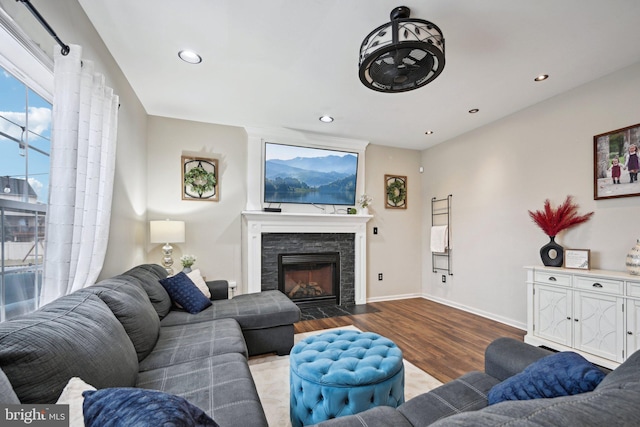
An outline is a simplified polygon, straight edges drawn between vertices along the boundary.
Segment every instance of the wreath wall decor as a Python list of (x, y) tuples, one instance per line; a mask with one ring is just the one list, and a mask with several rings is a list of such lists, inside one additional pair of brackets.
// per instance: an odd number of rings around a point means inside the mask
[(385, 192), (386, 196), (385, 201), (385, 208), (392, 209), (406, 209), (408, 196), (407, 191), (407, 176), (385, 175)]
[(218, 160), (210, 158), (199, 158), (186, 156), (182, 156), (182, 200), (189, 200), (219, 201), (219, 187)]

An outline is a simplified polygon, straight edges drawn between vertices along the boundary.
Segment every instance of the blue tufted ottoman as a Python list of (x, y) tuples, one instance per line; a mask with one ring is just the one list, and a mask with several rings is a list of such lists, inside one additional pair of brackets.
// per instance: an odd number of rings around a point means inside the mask
[(308, 337), (293, 347), (290, 354), (290, 419), (293, 427), (315, 424), (329, 419), (358, 413), (377, 406), (386, 406), (397, 407), (404, 402), (404, 370), (402, 352), (393, 341), (374, 333), (343, 330), (338, 330)]

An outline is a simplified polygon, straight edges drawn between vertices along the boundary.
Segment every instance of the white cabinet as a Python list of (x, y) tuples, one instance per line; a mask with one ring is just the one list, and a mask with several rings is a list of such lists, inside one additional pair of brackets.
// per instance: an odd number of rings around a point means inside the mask
[(630, 276), (623, 273), (598, 270), (579, 270), (545, 267), (527, 267), (528, 305), (528, 330), (524, 341), (534, 345), (543, 345), (560, 351), (567, 350), (576, 351), (595, 363), (615, 369), (630, 354), (640, 347), (640, 281), (633, 282), (632, 279), (638, 280), (638, 276)]
[(572, 291), (569, 289), (543, 285), (537, 285), (535, 289), (534, 316), (534, 332), (536, 336), (567, 346), (571, 346), (572, 342)]

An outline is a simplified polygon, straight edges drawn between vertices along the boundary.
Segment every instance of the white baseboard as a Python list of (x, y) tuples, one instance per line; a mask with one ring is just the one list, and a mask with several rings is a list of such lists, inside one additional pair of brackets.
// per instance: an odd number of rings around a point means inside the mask
[(422, 298), (429, 300), (474, 314), (492, 320), (526, 331), (527, 330), (526, 323), (518, 322), (511, 319), (496, 315), (492, 313), (482, 311), (475, 308), (470, 307), (439, 298), (428, 295), (421, 295)]
[(380, 297), (367, 298), (367, 303), (378, 302), (396, 300), (408, 299), (413, 298), (419, 298), (423, 295), (415, 293), (417, 294), (410, 294), (396, 295)]
[(428, 295), (416, 293), (417, 294), (410, 294), (394, 295), (379, 297), (367, 298), (367, 303), (416, 298), (423, 298), (429, 300), (473, 314), (492, 320), (523, 330), (527, 330), (526, 324), (496, 315), (492, 313), (486, 312), (470, 307), (439, 298)]

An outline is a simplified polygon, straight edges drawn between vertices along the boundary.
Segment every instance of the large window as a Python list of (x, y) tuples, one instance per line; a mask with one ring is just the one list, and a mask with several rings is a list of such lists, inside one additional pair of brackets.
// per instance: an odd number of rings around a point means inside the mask
[(37, 308), (42, 282), (42, 271), (44, 255), (44, 227), (48, 195), (51, 118), (52, 105), (4, 69), (0, 68), (0, 248), (1, 252), (0, 277), (0, 320), (6, 320)]

